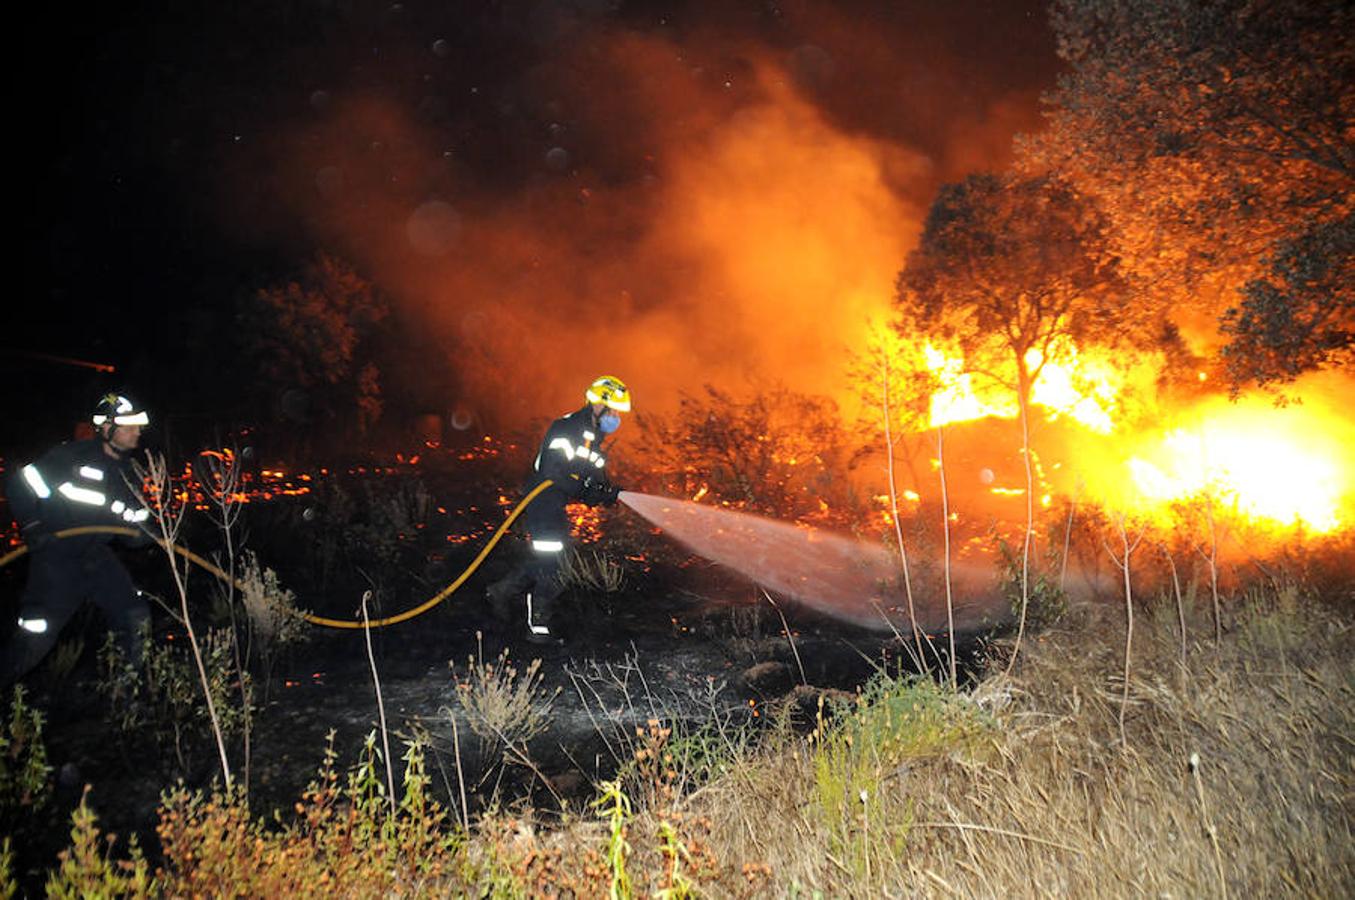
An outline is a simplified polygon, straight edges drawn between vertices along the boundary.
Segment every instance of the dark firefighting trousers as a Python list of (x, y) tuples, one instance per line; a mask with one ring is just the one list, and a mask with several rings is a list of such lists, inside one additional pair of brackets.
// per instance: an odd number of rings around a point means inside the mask
[(143, 641), (150, 619), (148, 605), (136, 589), (127, 571), (107, 544), (72, 540), (69, 548), (61, 542), (32, 554), (28, 580), (20, 602), (19, 618), (29, 623), (44, 621), (46, 627), (40, 632), (18, 627), (0, 655), (0, 683), (9, 683), (23, 676), (39, 664), (56, 643), (62, 629), (84, 601), (90, 602), (101, 610), (109, 630), (113, 632), (124, 659), (134, 665), (140, 666), (144, 648)]
[(552, 486), (536, 498), (524, 512), (525, 526), (530, 536), (528, 556), (507, 575), (489, 587), (487, 593), (491, 608), (497, 618), (506, 623), (514, 620), (513, 607), (525, 598), (525, 612), (529, 638), (551, 638), (550, 623), (555, 602), (564, 590), (560, 577), (561, 560), (569, 544), (570, 529), (565, 508), (567, 500), (565, 494)]

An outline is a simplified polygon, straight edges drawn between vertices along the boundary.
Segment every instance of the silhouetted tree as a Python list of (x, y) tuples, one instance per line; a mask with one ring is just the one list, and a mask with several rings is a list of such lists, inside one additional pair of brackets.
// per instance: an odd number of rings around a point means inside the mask
[(1143, 298), (1131, 299), (1109, 239), (1105, 218), (1066, 184), (1053, 178), (1022, 179), (995, 175), (973, 175), (959, 183), (943, 186), (928, 214), (921, 240), (898, 277), (896, 296), (903, 334), (927, 336), (954, 347), (963, 355), (966, 369), (1013, 390), (1024, 409), (1042, 367), (1080, 345), (1149, 344), (1158, 312)]
[(929, 212), (919, 245), (909, 256), (897, 282), (896, 301), (904, 334), (929, 338), (962, 354), (965, 370), (1013, 390), (1018, 400), (1026, 475), (1026, 524), (1021, 573), (1021, 609), (1016, 648), (1024, 629), (1029, 587), (1030, 537), (1034, 522), (1034, 487), (1030, 459), (1029, 408), (1032, 390), (1044, 367), (1080, 346), (1146, 345), (1152, 338), (1155, 313), (1146, 302), (1132, 301), (1110, 245), (1105, 218), (1064, 183), (1054, 179), (978, 175), (942, 187)]
[(368, 281), (340, 259), (320, 253), (295, 280), (261, 289), (246, 301), (240, 317), (242, 342), (266, 381), (275, 411), (285, 420), (301, 425), (341, 420), (351, 423), (352, 432), (362, 434), (380, 417), (382, 405), (379, 369), (370, 352), (377, 326), (388, 314), (388, 305)]
[(1234, 386), (1253, 381), (1263, 384), (1290, 382), (1303, 372), (1332, 364), (1349, 365), (1355, 345), (1355, 216), (1348, 215), (1342, 219), (1318, 226), (1281, 245), (1270, 265), (1274, 279), (1255, 279), (1245, 287), (1243, 303), (1224, 312), (1221, 331), (1232, 338), (1222, 353)]

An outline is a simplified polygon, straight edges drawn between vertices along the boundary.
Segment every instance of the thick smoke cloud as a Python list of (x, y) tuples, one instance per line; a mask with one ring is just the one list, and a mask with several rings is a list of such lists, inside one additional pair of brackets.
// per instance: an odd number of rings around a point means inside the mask
[[(849, 348), (861, 348), (869, 326), (887, 314), (893, 283), (938, 180), (970, 166), (1001, 164), (1014, 129), (1034, 113), (1033, 90), (994, 88), (950, 120), (939, 114), (945, 96), (967, 95), (951, 76), (960, 67), (943, 53), (934, 68), (921, 59), (922, 29), (900, 31), (917, 53), (892, 60), (888, 41), (863, 22), (820, 10), (805, 19), (828, 47), (791, 40), (777, 44), (709, 30), (677, 36), (574, 23), (574, 38), (480, 101), (495, 106), (512, 141), (522, 178), (493, 178), (465, 154), (478, 143), (472, 129), (459, 145), (426, 121), (435, 96), (411, 107), (379, 91), (328, 91), (270, 146), (285, 174), (287, 201), (323, 243), (337, 246), (374, 277), (454, 364), (463, 392), (447, 404), (472, 410), (491, 426), (513, 426), (579, 403), (581, 386), (603, 371), (630, 381), (642, 410), (672, 409), (680, 392), (713, 382), (740, 389), (751, 379), (780, 380), (794, 390), (850, 400), (842, 381)], [(894, 106), (868, 109), (851, 92), (853, 80), (869, 100)]]

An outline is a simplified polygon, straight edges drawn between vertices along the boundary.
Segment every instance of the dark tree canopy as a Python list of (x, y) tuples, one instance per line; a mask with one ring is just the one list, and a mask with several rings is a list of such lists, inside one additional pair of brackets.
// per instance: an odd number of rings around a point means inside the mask
[(261, 289), (245, 303), (240, 319), (242, 345), (275, 394), (270, 401), (281, 418), (295, 422), (351, 421), (351, 432), (362, 433), (380, 417), (382, 406), (379, 368), (373, 355), (373, 342), (378, 324), (388, 315), (388, 305), (371, 283), (341, 260), (322, 253), (294, 280)]
[(991, 175), (976, 175), (942, 188), (929, 213), (919, 245), (910, 255), (897, 281), (896, 303), (901, 315), (901, 330), (954, 345), (964, 354), (966, 367), (1014, 390), (1024, 405), (1044, 363), (1061, 357), (1070, 342), (1077, 346), (1148, 342), (1154, 315), (1145, 303), (1129, 302), (1129, 291), (1108, 241), (1106, 219), (1064, 182), (1049, 178), (1024, 179)]
[[(1272, 302), (1266, 315), (1257, 306), (1261, 283), (1286, 283), (1288, 275), (1276, 268), (1302, 244), (1313, 265), (1335, 272), (1350, 264), (1335, 257), (1319, 263), (1312, 254), (1339, 251), (1339, 243), (1307, 230), (1348, 216), (1355, 161), (1355, 7), (1344, 0), (1216, 0), (1055, 0), (1050, 11), (1060, 55), (1070, 68), (1049, 97), (1048, 130), (1024, 140), (1022, 160), (1029, 171), (1056, 171), (1096, 197), (1114, 221), (1117, 249), (1129, 269), (1203, 326), (1237, 303), (1237, 292), (1246, 286), (1248, 314), (1228, 314), (1222, 334), (1233, 342), (1225, 356), (1235, 380), (1272, 380), (1275, 374), (1247, 367), (1248, 346), (1305, 347), (1291, 359), (1305, 369), (1338, 361), (1319, 344), (1332, 337), (1304, 324), (1325, 303), (1340, 301), (1308, 291), (1309, 313), (1285, 317)], [(1297, 329), (1283, 337), (1276, 329)]]
[[(1343, 0), (1223, 0), (1219, 2), (1163, 2), (1159, 0), (1055, 0), (1050, 13), (1061, 57), (1072, 67), (1052, 96), (1054, 125), (1077, 125), (1077, 135), (1061, 134), (1106, 160), (1136, 165), (1153, 158), (1172, 157), (1237, 165), (1253, 170), (1281, 171), (1287, 164), (1298, 164), (1314, 177), (1326, 172), (1348, 181), (1355, 173), (1355, 154), (1351, 131), (1355, 54), (1349, 37), (1355, 27), (1355, 11)], [(1317, 203), (1325, 199), (1326, 186), (1287, 181), (1270, 187)]]
[(1334, 364), (1349, 366), (1355, 346), (1355, 215), (1322, 224), (1281, 245), (1270, 265), (1274, 277), (1254, 280), (1245, 287), (1242, 305), (1226, 310), (1220, 329), (1232, 339), (1222, 352), (1234, 385), (1254, 381), (1262, 383), (1288, 383), (1304, 372)]

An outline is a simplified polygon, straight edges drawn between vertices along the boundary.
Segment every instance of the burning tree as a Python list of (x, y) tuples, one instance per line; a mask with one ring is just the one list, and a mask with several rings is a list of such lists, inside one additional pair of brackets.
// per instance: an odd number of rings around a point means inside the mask
[(1107, 220), (1065, 182), (1045, 177), (1030, 179), (978, 174), (943, 187), (930, 210), (918, 248), (911, 252), (895, 286), (900, 333), (938, 343), (961, 354), (965, 370), (1014, 391), (1024, 418), (1034, 386), (1046, 364), (1067, 360), (1078, 346), (1150, 346), (1158, 336), (1156, 311), (1146, 297), (1132, 296), (1108, 236)]
[(1059, 173), (1096, 198), (1114, 221), (1116, 250), (1131, 270), (1208, 324), (1245, 288), (1245, 301), (1225, 314), (1223, 334), (1232, 341), (1225, 358), (1233, 383), (1284, 381), (1307, 369), (1350, 362), (1352, 304), (1347, 277), (1344, 290), (1323, 290), (1295, 275), (1349, 272), (1351, 255), (1349, 239), (1350, 189), (1355, 172), (1355, 43), (1355, 9), (1341, 0), (1253, 2), (1163, 3), (1158, 0), (1056, 0), (1050, 12), (1060, 54), (1071, 68), (1047, 99), (1049, 128), (1024, 142), (1021, 157), (1028, 170)]
[(966, 371), (1016, 393), (1022, 430), (1026, 475), (1026, 527), (1022, 558), (1022, 600), (1017, 646), (1024, 628), (1029, 579), (1030, 538), (1034, 520), (1034, 486), (1030, 464), (1029, 409), (1033, 388), (1046, 365), (1064, 360), (1080, 346), (1146, 345), (1152, 340), (1154, 315), (1149, 304), (1132, 297), (1108, 238), (1106, 219), (1064, 182), (1055, 179), (978, 175), (943, 187), (930, 210), (919, 245), (910, 255), (897, 281), (896, 303), (902, 333), (935, 341), (959, 353)]

